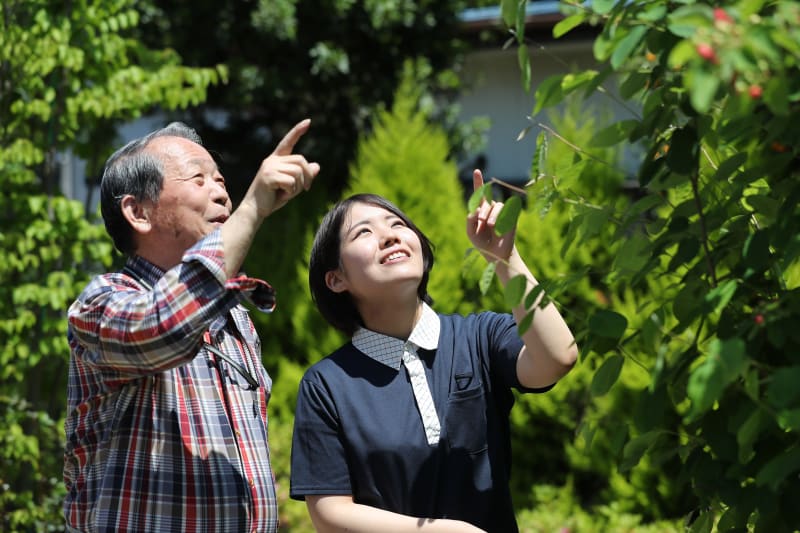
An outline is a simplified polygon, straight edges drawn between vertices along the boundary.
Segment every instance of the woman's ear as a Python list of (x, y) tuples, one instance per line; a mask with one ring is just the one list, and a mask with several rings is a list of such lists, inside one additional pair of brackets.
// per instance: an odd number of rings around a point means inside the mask
[(330, 270), (325, 275), (325, 281), (326, 285), (332, 292), (336, 293), (340, 293), (346, 291), (346, 284), (339, 271), (337, 270)]
[(124, 195), (120, 202), (120, 206), (123, 217), (126, 219), (136, 233), (145, 234), (149, 233), (152, 228), (150, 218), (150, 209), (142, 203), (137, 201), (133, 195)]

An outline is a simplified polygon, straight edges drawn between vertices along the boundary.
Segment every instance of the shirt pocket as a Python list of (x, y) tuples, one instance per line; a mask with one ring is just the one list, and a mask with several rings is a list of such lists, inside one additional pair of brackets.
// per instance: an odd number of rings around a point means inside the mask
[(464, 390), (453, 391), (449, 396), (446, 423), (448, 444), (452, 450), (463, 450), (469, 454), (478, 454), (488, 449), (485, 391), (482, 385), (479, 381), (477, 386)]

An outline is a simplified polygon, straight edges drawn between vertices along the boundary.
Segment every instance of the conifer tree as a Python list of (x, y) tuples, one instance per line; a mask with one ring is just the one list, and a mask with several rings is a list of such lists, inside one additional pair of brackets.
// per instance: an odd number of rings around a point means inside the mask
[(431, 123), (419, 104), (421, 94), (411, 63), (407, 64), (391, 110), (381, 109), (376, 113), (374, 129), (359, 140), (355, 162), (350, 168), (351, 179), (344, 196), (361, 192), (373, 193), (386, 197), (407, 213), (434, 244), (435, 264), (430, 276), (429, 291), (434, 300), (436, 309), (441, 312), (453, 312), (470, 306), (464, 299), (464, 283), (461, 274), (465, 253), (471, 246), (466, 236), (465, 223), (466, 210), (463, 184), (459, 181), (456, 163), (450, 157), (447, 135), (441, 127)]

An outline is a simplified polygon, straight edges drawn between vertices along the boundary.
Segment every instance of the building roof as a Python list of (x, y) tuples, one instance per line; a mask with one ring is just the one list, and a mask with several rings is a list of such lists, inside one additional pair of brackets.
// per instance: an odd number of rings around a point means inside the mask
[[(544, 0), (546, 1), (529, 1), (526, 6), (526, 27), (533, 28), (551, 27), (565, 17), (559, 9), (560, 1)], [(472, 8), (463, 10), (459, 16), (466, 31), (476, 31), (484, 29), (492, 29), (504, 26), (500, 6)]]

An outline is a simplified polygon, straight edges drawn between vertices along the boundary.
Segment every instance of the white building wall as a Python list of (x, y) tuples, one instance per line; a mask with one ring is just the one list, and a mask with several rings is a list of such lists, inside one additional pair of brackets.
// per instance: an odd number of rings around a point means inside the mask
[[(531, 91), (527, 94), (523, 88), (516, 46), (512, 46), (505, 50), (499, 48), (474, 51), (466, 58), (462, 79), (467, 90), (460, 99), (461, 115), (465, 120), (478, 116), (489, 117), (490, 127), (487, 134), (485, 175), (521, 185), (528, 181), (531, 163), (535, 150), (535, 141), (540, 129), (537, 124), (541, 123), (548, 124), (547, 116), (554, 108), (548, 108), (531, 118), (535, 103), (535, 91), (539, 84), (549, 76), (587, 69), (596, 68), (592, 50), (593, 41), (564, 40), (529, 48), (531, 71)], [(629, 117), (630, 113), (624, 109), (608, 95), (597, 93), (589, 99), (590, 104), (609, 109), (619, 118)], [(522, 140), (517, 140), (520, 132), (530, 126), (530, 130)]]

